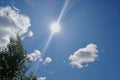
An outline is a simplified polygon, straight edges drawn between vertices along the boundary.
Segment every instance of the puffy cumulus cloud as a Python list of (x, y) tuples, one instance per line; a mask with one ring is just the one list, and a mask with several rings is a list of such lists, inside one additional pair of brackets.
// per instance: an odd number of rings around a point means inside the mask
[(50, 57), (46, 57), (44, 61), (42, 58), (42, 53), (38, 50), (34, 50), (34, 52), (27, 55), (27, 60), (31, 62), (36, 62), (37, 60), (37, 64), (39, 60), (39, 63), (43, 63), (41, 64), (46, 65), (52, 62), (52, 59)]
[(46, 65), (52, 62), (52, 59), (50, 57), (46, 57), (46, 58), (43, 63), (43, 65)]
[(16, 7), (12, 8), (8, 6), (6, 7), (0, 7), (0, 47), (6, 47), (6, 45), (10, 42), (10, 38), (16, 39), (16, 34), (19, 34), (20, 36), (24, 36), (24, 34), (28, 32), (29, 27), (31, 26), (30, 22), (30, 18), (29, 17), (25, 15), (20, 13), (19, 9), (15, 8)]
[(46, 80), (48, 78), (44, 77), (41, 77), (37, 78), (37, 80)]
[(97, 45), (93, 44), (88, 44), (85, 48), (81, 48), (75, 52), (75, 53), (69, 56), (69, 58), (70, 62), (71, 60), (70, 65), (75, 66), (79, 68), (83, 68), (85, 66), (87, 66), (85, 65), (91, 62), (94, 62), (98, 56), (97, 52), (98, 54)]
[(33, 36), (33, 32), (30, 30), (27, 35), (28, 37), (32, 37)]
[(34, 61), (39, 60), (41, 63), (42, 59), (41, 52), (38, 50), (34, 50), (34, 52), (30, 54), (27, 55), (27, 59), (30, 61)]

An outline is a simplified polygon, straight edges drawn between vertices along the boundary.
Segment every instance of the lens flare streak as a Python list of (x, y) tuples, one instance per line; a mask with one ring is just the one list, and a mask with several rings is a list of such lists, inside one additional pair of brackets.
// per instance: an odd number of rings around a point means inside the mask
[[(53, 32), (51, 32), (50, 36), (49, 36), (47, 41), (44, 47), (43, 48), (42, 54), (41, 57), (43, 57), (47, 50), (51, 41), (54, 34), (55, 34), (54, 30)], [(65, 11), (68, 5), (69, 1), (70, 0), (65, 0), (65, 2), (59, 16), (56, 23), (59, 24), (62, 18)], [(40, 65), (41, 64), (43, 63), (39, 62), (39, 60), (36, 60), (38, 61), (34, 62), (31, 68), (34, 73), (35, 71), (35, 75)], [(56, 31), (56, 30), (55, 29), (55, 31)]]
[(63, 7), (61, 12), (58, 18), (57, 23), (57, 25), (60, 21), (63, 15), (63, 14), (65, 11), (68, 5), (69, 1), (70, 0), (66, 0)]
[[(57, 23), (58, 25), (60, 21), (68, 5), (69, 1), (70, 0), (66, 0), (64, 4), (60, 14), (57, 21)], [(44, 48), (43, 49), (42, 55), (44, 55), (47, 49), (48, 48), (52, 38), (54, 34), (54, 32), (52, 32), (48, 39), (47, 43), (46, 43)]]
[(46, 44), (45, 43), (45, 48), (44, 46), (42, 53), (42, 57), (44, 55), (51, 41), (54, 34), (53, 32), (52, 32), (49, 37)]

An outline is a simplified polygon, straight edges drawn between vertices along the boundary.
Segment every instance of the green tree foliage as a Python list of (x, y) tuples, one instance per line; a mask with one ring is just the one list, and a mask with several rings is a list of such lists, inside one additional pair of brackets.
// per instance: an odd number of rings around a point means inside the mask
[(28, 66), (27, 68), (25, 63), (28, 61), (26, 60), (27, 54), (22, 45), (20, 37), (19, 38), (18, 36), (16, 41), (11, 39), (10, 44), (6, 47), (8, 48), (1, 48), (0, 51), (0, 80), (2, 79), (5, 80), (3, 79), (8, 80), (36, 80), (36, 77), (32, 74), (31, 73), (29, 77), (24, 76), (26, 75), (25, 74), (28, 69)]

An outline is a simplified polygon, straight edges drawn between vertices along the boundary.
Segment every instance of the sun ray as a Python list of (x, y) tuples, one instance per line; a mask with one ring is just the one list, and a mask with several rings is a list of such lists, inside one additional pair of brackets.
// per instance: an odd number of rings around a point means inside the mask
[(63, 15), (63, 14), (65, 11), (68, 5), (69, 1), (70, 0), (66, 0), (62, 9), (57, 21), (57, 25), (59, 23)]
[(47, 43), (46, 43), (44, 48), (43, 49), (42, 55), (44, 55), (47, 49), (48, 48), (53, 36), (55, 33), (55, 32), (59, 32), (60, 27), (59, 24), (60, 21), (68, 5), (69, 1), (70, 0), (66, 0), (61, 11), (56, 23), (52, 23), (51, 28), (52, 31), (47, 41)]
[(54, 34), (53, 32), (52, 32), (49, 37), (45, 45), (45, 48), (44, 46), (42, 53), (42, 57), (44, 55), (51, 41)]
[[(51, 34), (50, 34), (46, 43), (44, 47), (43, 48), (42, 52), (41, 57), (43, 57), (47, 50), (52, 39), (54, 34), (57, 32), (59, 32), (60, 28), (60, 25), (59, 24), (62, 17), (64, 13), (69, 2), (69, 0), (66, 0), (61, 11), (59, 16), (57, 20), (57, 22), (52, 23), (50, 27), (51, 27)], [(42, 63), (38, 60), (35, 62), (34, 63), (34, 64), (32, 68), (33, 72), (35, 72), (35, 75), (39, 67)], [(34, 65), (35, 65), (35, 66), (34, 67)]]

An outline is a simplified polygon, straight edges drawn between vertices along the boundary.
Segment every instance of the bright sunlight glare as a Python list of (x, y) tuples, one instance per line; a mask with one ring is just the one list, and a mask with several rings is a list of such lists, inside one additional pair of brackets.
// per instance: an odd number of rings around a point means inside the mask
[(57, 23), (52, 23), (51, 26), (51, 30), (54, 34), (55, 33), (59, 32), (60, 28), (60, 25)]

